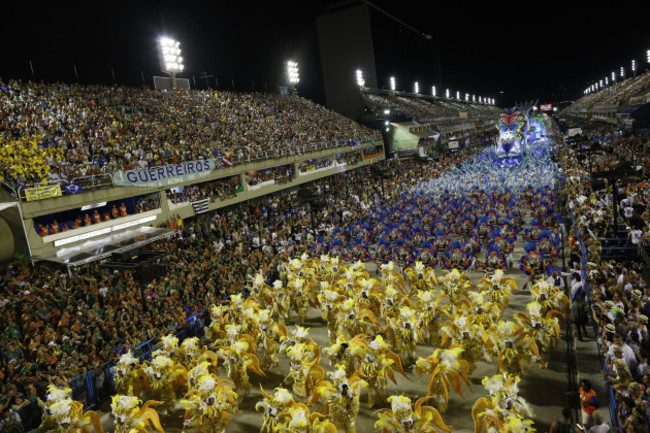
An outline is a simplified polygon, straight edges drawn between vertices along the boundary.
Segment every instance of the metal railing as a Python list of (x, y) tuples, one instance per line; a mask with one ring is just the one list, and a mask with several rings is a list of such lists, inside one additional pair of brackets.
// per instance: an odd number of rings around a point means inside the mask
[(11, 190), (13, 193), (12, 195), (16, 198), (23, 201), (27, 200), (25, 190), (29, 188), (44, 186), (60, 185), (62, 194), (65, 194), (65, 185), (70, 184), (79, 184), (81, 187), (81, 192), (86, 191), (103, 188), (112, 187), (113, 183), (113, 176), (109, 173), (103, 173), (103, 174), (74, 178), (70, 180), (65, 180), (61, 179), (57, 180), (53, 180), (45, 182), (35, 183), (11, 187), (5, 184), (2, 188)]
[[(585, 269), (588, 269), (588, 255), (583, 241), (581, 240), (579, 231), (575, 224), (575, 217), (573, 212), (571, 212), (571, 216), (573, 228), (573, 234), (576, 238), (581, 252), (581, 270), (580, 274), (582, 279), (585, 293), (585, 299), (591, 311), (593, 309), (595, 304), (591, 297), (591, 291), (589, 282)], [(622, 429), (621, 428), (618, 418), (618, 405), (616, 400), (614, 391), (611, 386), (607, 385), (611, 423), (612, 427), (615, 428)], [(602, 369), (607, 372), (608, 368), (604, 358), (602, 356), (600, 360)], [(592, 320), (592, 324), (597, 336), (600, 331), (599, 325)], [(600, 354), (601, 345), (598, 342), (598, 350)]]
[[(72, 399), (84, 403), (84, 411), (97, 406), (108, 400), (111, 396), (115, 394), (115, 387), (112, 368), (117, 362), (114, 360), (106, 363), (100, 368), (79, 375), (70, 381), (69, 385), (72, 391)], [(198, 313), (192, 314), (182, 323), (170, 329), (169, 334), (178, 331), (173, 334), (178, 339), (180, 343), (187, 338), (196, 336), (200, 338), (203, 336), (204, 328), (209, 317), (208, 310), (206, 309)], [(132, 353), (141, 363), (146, 360), (151, 360), (153, 352), (160, 347), (160, 343), (153, 340), (149, 340), (132, 349)]]

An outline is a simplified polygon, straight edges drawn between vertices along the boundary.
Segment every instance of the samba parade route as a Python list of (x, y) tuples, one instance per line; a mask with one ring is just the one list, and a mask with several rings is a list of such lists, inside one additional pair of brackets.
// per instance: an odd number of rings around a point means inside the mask
[[(234, 296), (226, 304), (210, 308), (211, 324), (206, 327), (204, 339), (190, 338), (180, 342), (173, 336), (163, 338), (151, 361), (140, 362), (129, 354), (123, 355), (113, 371), (118, 395), (99, 412), (106, 431), (129, 431), (129, 426), (144, 420), (156, 428), (158, 418), (165, 431), (260, 431), (302, 432), (307, 431), (428, 431), (427, 426), (443, 431), (467, 432), (501, 426), (498, 431), (546, 431), (563, 406), (567, 380), (566, 345), (560, 327), (569, 302), (564, 294), (546, 281), (549, 271), (555, 270), (559, 244), (552, 186), (557, 169), (549, 154), (547, 141), (530, 145), (517, 165), (496, 164), (494, 150), (486, 150), (472, 160), (432, 181), (416, 186), (390, 209), (411, 224), (427, 212), (413, 209), (449, 209), (427, 234), (448, 238), (453, 246), (445, 252), (435, 252), (430, 263), (417, 261), (423, 251), (410, 249), (416, 261), (400, 264), (383, 259), (372, 262), (353, 261), (334, 255), (304, 255), (282, 265), (281, 280), (271, 281), (259, 274), (250, 284), (250, 297)], [(48, 399), (46, 407), (57, 405), (56, 399)], [(141, 406), (148, 399), (162, 403)], [(481, 225), (489, 229), (479, 238)], [(470, 249), (473, 238), (479, 247)], [(405, 236), (403, 246), (413, 240)]]

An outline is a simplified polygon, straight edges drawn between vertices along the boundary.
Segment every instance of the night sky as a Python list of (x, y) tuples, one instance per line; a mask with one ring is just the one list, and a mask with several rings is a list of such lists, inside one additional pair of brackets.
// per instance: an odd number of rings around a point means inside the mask
[[(337, 1), (215, 2), (50, 2), (44, 5), (28, 1), (18, 2), (11, 6), (3, 4), (1, 77), (31, 79), (30, 60), (37, 80), (76, 82), (73, 65), (77, 65), (80, 83), (113, 83), (111, 67), (118, 83), (133, 86), (141, 85), (141, 70), (150, 84), (152, 74), (161, 75), (155, 41), (163, 32), (163, 17), (166, 34), (180, 40), (185, 60), (185, 77), (196, 79), (197, 88), (205, 87), (205, 81), (198, 78), (204, 71), (213, 76), (209, 85), (227, 90), (239, 90), (276, 90), (282, 79), (284, 61), (290, 57), (299, 62), (301, 78), (298, 93), (324, 104), (315, 19), (323, 9)], [(638, 8), (643, 2), (619, 2), (606, 8), (583, 2), (568, 9), (569, 2), (485, 2), (481, 5), (461, 1), (431, 2), (375, 0), (375, 4), (419, 31), (434, 36), (429, 41), (376, 11), (370, 12), (379, 85), (387, 87), (389, 75), (396, 75), (399, 89), (412, 91), (414, 81), (419, 81), (421, 93), (429, 92), (432, 85), (443, 88), (496, 98), (499, 106), (508, 106), (516, 101), (539, 99), (542, 104), (580, 97), (589, 80), (603, 78), (623, 66), (630, 72), (630, 60), (636, 57), (640, 70), (647, 68), (645, 51), (650, 48), (650, 28), (643, 23), (649, 13)]]

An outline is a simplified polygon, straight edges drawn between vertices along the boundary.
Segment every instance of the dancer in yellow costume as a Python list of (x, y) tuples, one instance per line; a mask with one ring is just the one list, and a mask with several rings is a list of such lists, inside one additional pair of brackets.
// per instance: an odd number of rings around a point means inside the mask
[(430, 357), (426, 358), (418, 358), (414, 368), (414, 372), (418, 377), (429, 375), (427, 394), (433, 398), (435, 407), (441, 412), (446, 411), (448, 403), (448, 395), (450, 390), (453, 389), (462, 396), (462, 386), (461, 379), (470, 387), (468, 376), (469, 364), (466, 360), (461, 359), (462, 347), (452, 345), (449, 349), (436, 349)]
[(368, 407), (372, 408), (376, 403), (383, 404), (387, 396), (387, 391), (388, 379), (390, 379), (396, 384), (394, 369), (401, 373), (406, 379), (410, 380), (403, 369), (400, 357), (390, 349), (388, 344), (384, 340), (380, 334), (368, 345), (365, 356), (359, 370), (367, 382), (368, 386)]
[(187, 385), (187, 369), (182, 365), (176, 363), (170, 358), (164, 355), (160, 355), (153, 358), (152, 362), (144, 361), (142, 371), (146, 377), (145, 386), (148, 395), (163, 403), (161, 411), (166, 412), (172, 409), (175, 403), (176, 398), (176, 393), (180, 391), (184, 392)]
[(477, 399), (472, 409), (472, 416), (475, 428), (475, 433), (479, 433), (484, 429), (489, 432), (504, 432), (513, 433), (518, 430), (512, 430), (513, 425), (522, 427), (521, 432), (534, 432), (530, 428), (532, 422), (529, 418), (533, 416), (532, 412), (526, 401), (519, 394), (518, 384), (521, 378), (514, 376), (510, 376), (506, 374), (498, 374), (490, 377), (484, 377), (482, 384), (489, 393), (489, 398), (483, 397)]
[(185, 419), (183, 427), (194, 426), (202, 433), (223, 433), (227, 425), (231, 419), (231, 415), (237, 412), (237, 407), (238, 396), (232, 388), (232, 382), (225, 380), (220, 380), (214, 374), (205, 374), (198, 378), (196, 386), (189, 390), (184, 399), (181, 399), (181, 403), (186, 410)]
[(96, 412), (91, 410), (84, 413), (82, 403), (71, 399), (72, 391), (68, 388), (59, 388), (53, 385), (48, 385), (48, 398), (44, 403), (39, 400), (39, 404), (43, 409), (43, 419), (38, 431), (53, 431), (57, 433), (66, 433), (70, 432), (89, 433), (94, 429), (98, 433), (104, 433), (99, 417)]
[(362, 388), (366, 387), (367, 383), (358, 376), (356, 372), (348, 376), (343, 366), (337, 366), (336, 370), (330, 373), (331, 382), (327, 381), (321, 381), (315, 388), (314, 396), (310, 400), (309, 404), (312, 405), (321, 399), (321, 396), (325, 397), (325, 413), (330, 421), (336, 426), (338, 430), (347, 433), (356, 433), (356, 418), (359, 410), (360, 400), (360, 395)]
[(260, 385), (261, 391), (264, 396), (263, 400), (257, 403), (255, 407), (257, 411), (262, 410), (264, 411), (264, 421), (260, 433), (273, 433), (287, 426), (282, 426), (280, 423), (279, 413), (285, 412), (287, 411), (296, 404), (290, 392), (284, 388), (276, 388), (272, 395), (267, 394)]
[(409, 397), (393, 395), (386, 400), (391, 404), (391, 408), (381, 409), (374, 413), (378, 414), (379, 419), (375, 424), (375, 429), (380, 429), (381, 433), (432, 433), (440, 431), (451, 433), (451, 429), (445, 424), (439, 412), (434, 407), (422, 405), (431, 397), (425, 397), (418, 400), (414, 405)]
[(246, 338), (242, 337), (233, 344), (229, 346), (220, 348), (219, 353), (224, 362), (227, 371), (227, 375), (234, 385), (234, 390), (238, 397), (241, 403), (246, 394), (252, 387), (249, 381), (248, 370), (261, 376), (265, 376), (265, 373), (260, 369), (259, 360), (256, 355), (254, 349), (254, 340), (247, 335)]
[(148, 433), (156, 430), (161, 433), (165, 433), (161, 425), (158, 412), (149, 406), (161, 404), (160, 402), (151, 400), (142, 405), (142, 401), (136, 397), (123, 395), (116, 395), (112, 397), (111, 409), (114, 420), (115, 433)]

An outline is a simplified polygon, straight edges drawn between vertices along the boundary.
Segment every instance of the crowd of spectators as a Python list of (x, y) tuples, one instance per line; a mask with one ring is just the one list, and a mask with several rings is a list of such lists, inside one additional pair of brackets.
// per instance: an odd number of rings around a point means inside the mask
[(332, 157), (324, 157), (322, 158), (314, 159), (302, 162), (298, 164), (298, 169), (301, 173), (305, 173), (316, 170), (333, 166), (333, 161)]
[(145, 90), (120, 86), (91, 86), (72, 84), (42, 84), (12, 80), (0, 83), (0, 179), (13, 186), (54, 179), (72, 179), (99, 173), (169, 164), (214, 157), (227, 157), (234, 161), (272, 157), (292, 153), (302, 153), (317, 145), (344, 146), (377, 137), (376, 132), (304, 98), (266, 93), (244, 93), (208, 90), (174, 91)]
[[(622, 162), (627, 166), (641, 166), (638, 176), (600, 184), (590, 182), (590, 173), (579, 151), (566, 147), (561, 153), (566, 185), (567, 206), (573, 216), (573, 223), (579, 234), (579, 242), (570, 242), (570, 260), (573, 266), (582, 270), (585, 280), (577, 273), (572, 276), (570, 295), (574, 306), (571, 310), (579, 312), (586, 308), (585, 317), (593, 319), (600, 351), (604, 361), (603, 380), (613, 391), (615, 411), (612, 415), (614, 423), (627, 433), (646, 432), (650, 427), (650, 370), (648, 365), (650, 342), (647, 325), (650, 314), (650, 290), (644, 277), (644, 263), (622, 256), (615, 260), (602, 260), (601, 255), (611, 240), (620, 236), (619, 228), (614, 226), (614, 212), (618, 212), (618, 222), (625, 226), (628, 234), (626, 245), (633, 248), (650, 241), (650, 192), (648, 188), (647, 165), (648, 136), (603, 140), (604, 150), (592, 155), (593, 170), (609, 171)], [(620, 201), (614, 210), (614, 188)], [(605, 136), (614, 132), (601, 130), (597, 133)], [(581, 322), (578, 314), (574, 314), (574, 321)], [(586, 333), (586, 328), (578, 323), (579, 336), (581, 327)], [(580, 243), (585, 246), (583, 258)]]
[(636, 77), (632, 77), (619, 81), (614, 84), (583, 96), (565, 110), (568, 112), (576, 112), (584, 108), (611, 106), (617, 107), (621, 105), (635, 102), (634, 98), (647, 93), (650, 88), (650, 72), (646, 72)]
[(214, 202), (218, 197), (222, 201), (236, 196), (238, 190), (241, 186), (241, 175), (236, 175), (230, 177), (219, 179), (212, 181), (171, 189), (166, 191), (167, 198), (173, 203), (190, 202), (205, 199), (209, 199)]
[(376, 118), (386, 118), (388, 109), (388, 115), (405, 116), (410, 117), (421, 123), (438, 123), (444, 121), (453, 121), (460, 118), (460, 113), (466, 113), (466, 119), (474, 121), (484, 120), (488, 118), (494, 118), (500, 111), (498, 107), (469, 102), (465, 102), (441, 99), (430, 100), (414, 97), (383, 95), (368, 93), (363, 93), (364, 104)]
[(362, 152), (358, 151), (353, 152), (339, 153), (336, 157), (337, 164), (355, 165), (363, 159)]
[(363, 155), (364, 157), (368, 157), (380, 154), (384, 152), (383, 146), (379, 145), (377, 146), (364, 148), (363, 151)]
[[(48, 216), (41, 218), (37, 218), (34, 222), (36, 231), (42, 236), (50, 235), (92, 225), (117, 219), (135, 213), (141, 213), (160, 208), (160, 202), (158, 194), (150, 194), (150, 195), (138, 197), (133, 206), (131, 211), (124, 202), (116, 202), (100, 207), (86, 211), (82, 211), (75, 215), (70, 215), (70, 213), (64, 213), (54, 217)], [(62, 216), (66, 221), (59, 221)]]
[[(296, 202), (291, 193), (284, 192), (197, 217), (186, 223), (182, 236), (157, 244), (155, 248), (167, 254), (163, 261), (168, 271), (166, 276), (151, 281), (144, 289), (144, 303), (141, 298), (138, 276), (131, 272), (110, 271), (93, 264), (75, 270), (72, 275), (46, 264), (15, 265), (0, 274), (1, 335), (0, 374), (2, 408), (19, 408), (23, 403), (43, 396), (47, 384), (68, 385), (85, 380), (80, 374), (90, 371), (101, 374), (102, 365), (128, 350), (158, 338), (187, 317), (243, 289), (247, 281), (260, 271), (272, 276), (279, 262), (311, 248), (315, 239), (309, 210)], [(363, 168), (322, 179), (312, 184), (315, 194), (321, 194), (328, 205), (315, 215), (320, 233), (327, 237), (341, 224), (369, 213), (371, 204), (380, 204), (384, 198), (369, 169)], [(391, 178), (387, 185), (386, 197), (396, 197), (424, 176), (435, 175), (457, 163), (459, 159), (445, 158), (428, 163), (424, 171), (419, 162), (390, 160), (381, 163)], [(25, 426), (38, 424), (40, 414), (22, 419)], [(37, 405), (29, 405), (29, 410), (36, 410)]]
[(246, 173), (246, 183), (250, 186), (255, 186), (265, 182), (273, 180), (278, 184), (282, 184), (290, 182), (296, 177), (295, 168), (293, 164), (287, 164), (281, 166), (265, 169), (249, 172)]

